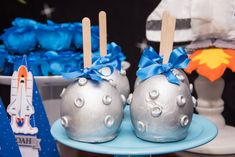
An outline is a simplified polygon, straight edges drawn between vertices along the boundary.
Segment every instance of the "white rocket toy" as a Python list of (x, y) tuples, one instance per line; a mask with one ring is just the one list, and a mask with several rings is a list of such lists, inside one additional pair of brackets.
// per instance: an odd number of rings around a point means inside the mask
[(38, 128), (36, 127), (32, 127), (30, 123), (30, 118), (33, 113), (34, 115), (34, 108), (32, 104), (32, 100), (33, 82), (33, 78), (32, 73), (27, 70), (26, 66), (22, 65), (21, 65), (18, 70), (14, 72), (12, 76), (11, 87), (11, 97), (10, 104), (7, 109), (7, 112), (10, 114), (11, 118), (11, 126), (12, 128), (14, 133), (32, 134), (31, 135), (38, 133)]

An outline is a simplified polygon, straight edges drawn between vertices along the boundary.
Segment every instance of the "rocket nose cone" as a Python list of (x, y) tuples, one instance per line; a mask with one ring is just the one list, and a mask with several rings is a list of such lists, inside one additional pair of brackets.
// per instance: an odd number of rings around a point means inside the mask
[(26, 67), (24, 66), (20, 66), (18, 70), (18, 74), (19, 72), (18, 77), (21, 77), (22, 78), (27, 76), (27, 72), (28, 72)]
[(25, 85), (25, 89), (27, 86), (27, 72), (28, 72), (26, 67), (24, 66), (20, 66), (18, 70), (18, 83), (22, 85), (26, 84)]

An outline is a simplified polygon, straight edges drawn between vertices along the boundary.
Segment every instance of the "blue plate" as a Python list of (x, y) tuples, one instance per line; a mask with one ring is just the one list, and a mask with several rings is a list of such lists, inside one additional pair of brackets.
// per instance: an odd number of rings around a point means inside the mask
[(109, 142), (97, 144), (86, 143), (75, 141), (69, 138), (66, 134), (65, 130), (62, 126), (60, 120), (58, 120), (52, 125), (51, 132), (54, 138), (61, 143), (69, 147), (89, 152), (100, 153), (104, 154), (127, 155), (140, 155), (159, 154), (163, 154), (180, 151), (193, 148), (207, 143), (213, 139), (214, 139), (217, 134), (217, 129), (215, 125), (207, 119), (201, 116), (194, 114), (193, 119), (188, 132), (188, 136), (183, 140), (177, 142), (163, 143), (156, 143), (144, 141), (136, 137), (133, 131), (132, 126), (130, 119), (129, 112), (129, 107), (126, 107), (125, 112), (125, 117), (122, 123), (119, 135), (113, 140)]

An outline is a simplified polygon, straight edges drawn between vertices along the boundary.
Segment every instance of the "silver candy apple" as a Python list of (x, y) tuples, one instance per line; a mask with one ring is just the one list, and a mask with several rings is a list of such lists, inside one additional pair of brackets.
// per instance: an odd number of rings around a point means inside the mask
[[(126, 75), (126, 70), (130, 67), (127, 65), (125, 65), (129, 63), (127, 62), (123, 62), (121, 71), (115, 70), (114, 71), (110, 76), (103, 76), (104, 79), (109, 80), (111, 84), (113, 84), (117, 88), (121, 95), (124, 95), (121, 97), (125, 98), (123, 97), (127, 98), (130, 92), (130, 86), (129, 81)], [(110, 69), (108, 68), (104, 68), (100, 69), (100, 72), (104, 75), (109, 75), (110, 71)]]
[(65, 89), (61, 93), (62, 100), (61, 109), (61, 122), (67, 133), (69, 137), (75, 140), (94, 143), (99, 142), (103, 142), (111, 140), (116, 137), (123, 118), (123, 104), (122, 99), (117, 89), (114, 87), (107, 81), (96, 82), (85, 78), (80, 78), (71, 84)]
[(116, 86), (116, 87), (120, 93), (120, 94), (125, 96), (125, 98), (127, 98), (130, 92), (130, 87), (128, 79), (126, 75), (126, 71), (124, 70), (120, 70), (122, 71), (115, 70), (112, 75), (105, 77), (103, 78), (110, 81), (109, 82), (115, 86)]
[(191, 96), (191, 92), (188, 85), (186, 81), (186, 76), (180, 75), (175, 74), (177, 78), (181, 81), (179, 85), (176, 85), (168, 82), (168, 81), (164, 75), (160, 75), (154, 76), (140, 83), (136, 88), (133, 94), (130, 108), (132, 124), (133, 124), (136, 135), (140, 138), (148, 141), (159, 142), (167, 142), (176, 141), (184, 139), (187, 135), (187, 131), (191, 122), (193, 113), (193, 108), (196, 103), (196, 99)]

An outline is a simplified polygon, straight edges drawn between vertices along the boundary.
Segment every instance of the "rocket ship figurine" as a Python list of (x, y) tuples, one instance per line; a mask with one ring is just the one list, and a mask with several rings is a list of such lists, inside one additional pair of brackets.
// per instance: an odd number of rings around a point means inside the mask
[(30, 123), (30, 119), (31, 115), (35, 113), (32, 103), (33, 82), (33, 78), (32, 73), (27, 70), (26, 66), (22, 65), (18, 68), (18, 71), (15, 71), (12, 76), (11, 89), (11, 98), (10, 103), (6, 111), (10, 114), (11, 118), (11, 126), (13, 130), (14, 134), (15, 133), (32, 134), (31, 135), (38, 133), (38, 128), (36, 127), (32, 127)]

